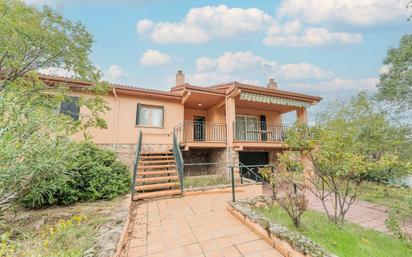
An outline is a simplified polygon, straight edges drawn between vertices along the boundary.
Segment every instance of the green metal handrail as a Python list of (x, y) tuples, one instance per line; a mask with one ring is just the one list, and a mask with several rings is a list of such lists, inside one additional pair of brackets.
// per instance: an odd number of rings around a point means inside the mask
[(184, 163), (180, 147), (180, 145), (177, 139), (175, 131), (174, 130), (173, 137), (173, 152), (176, 163), (176, 166), (178, 171), (180, 183), (180, 188), (182, 194), (183, 192), (183, 187), (184, 169)]
[(272, 167), (271, 168), (273, 173), (274, 169), (274, 166), (272, 165), (246, 165), (241, 162), (239, 162), (240, 174), (241, 179), (241, 183), (243, 183), (243, 168), (246, 168), (247, 171), (251, 173), (251, 174), (255, 176), (255, 181), (261, 182), (264, 183), (265, 181), (261, 175), (257, 173), (253, 170), (250, 168)]
[(131, 192), (132, 192), (132, 200), (135, 193), (135, 187), (137, 175), (138, 166), (142, 144), (142, 134), (141, 130), (139, 130), (138, 137), (138, 141), (136, 147), (136, 154), (133, 167), (133, 176)]

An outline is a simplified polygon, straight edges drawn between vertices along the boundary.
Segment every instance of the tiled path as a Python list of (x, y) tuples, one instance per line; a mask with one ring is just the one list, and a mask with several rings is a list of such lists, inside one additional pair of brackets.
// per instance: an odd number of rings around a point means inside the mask
[[(270, 257), (282, 257), (271, 246), (261, 239), (257, 235), (236, 219), (226, 210), (227, 201), (231, 199), (231, 193), (200, 195), (158, 200), (140, 204), (138, 208), (131, 239), (128, 246), (127, 257), (149, 256), (154, 257), (172, 256), (183, 257), (187, 256), (206, 257), (235, 257), (239, 256)], [(236, 197), (240, 198), (258, 195), (262, 193), (261, 186), (249, 186), (244, 188), (244, 192), (238, 192)]]
[[(388, 233), (389, 231), (386, 226), (385, 222), (388, 217), (387, 208), (379, 205), (363, 201), (358, 200), (352, 205), (348, 212), (345, 216), (345, 219), (349, 221), (360, 225), (366, 228), (371, 228), (381, 232)], [(324, 209), (320, 200), (311, 194), (307, 194), (309, 201), (309, 208), (315, 210), (319, 211), (324, 212)], [(330, 201), (328, 208), (332, 210)]]
[[(390, 233), (387, 227), (386, 228), (385, 222), (388, 217), (388, 208), (380, 205), (371, 203), (364, 201), (358, 200), (351, 206), (348, 212), (345, 216), (345, 219), (349, 221), (360, 225), (366, 228), (370, 228), (385, 233)], [(307, 194), (309, 201), (309, 208), (318, 211), (324, 212), (324, 209), (320, 200), (311, 194)], [(405, 228), (408, 233), (412, 235), (412, 222), (409, 222)], [(331, 202), (329, 202), (328, 208), (331, 209)]]

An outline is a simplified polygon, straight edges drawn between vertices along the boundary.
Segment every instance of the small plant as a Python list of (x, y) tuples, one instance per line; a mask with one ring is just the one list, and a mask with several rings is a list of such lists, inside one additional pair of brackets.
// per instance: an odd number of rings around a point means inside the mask
[[(392, 232), (394, 236), (400, 239), (407, 240), (412, 240), (412, 235), (409, 235), (407, 231), (407, 221), (412, 218), (412, 206), (405, 207), (399, 206), (394, 207), (390, 208), (389, 212), (389, 216), (385, 223), (389, 230)], [(411, 203), (408, 205), (412, 205)]]
[(301, 226), (301, 215), (307, 210), (308, 202), (304, 194), (306, 190), (306, 186), (302, 182), (302, 172), (303, 166), (295, 164), (291, 165), (290, 159), (280, 156), (279, 160), (283, 170), (283, 171), (273, 173), (270, 169), (261, 169), (260, 171), (266, 183), (270, 185), (274, 198), (282, 209), (284, 209), (293, 223), (295, 227), (300, 228)]

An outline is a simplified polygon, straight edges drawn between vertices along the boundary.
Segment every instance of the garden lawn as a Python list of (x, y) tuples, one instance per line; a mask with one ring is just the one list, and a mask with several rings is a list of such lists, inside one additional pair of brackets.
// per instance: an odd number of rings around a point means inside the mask
[(359, 198), (362, 200), (382, 205), (389, 207), (389, 208), (398, 206), (410, 208), (412, 205), (412, 188), (403, 187), (380, 184), (376, 183), (366, 182), (363, 185), (363, 191)]
[(256, 210), (269, 218), (274, 222), (282, 225), (288, 228), (292, 231), (297, 231), (319, 244), (329, 251), (341, 257), (383, 257), (396, 256), (400, 257), (407, 256), (412, 256), (412, 244), (369, 229), (365, 229), (355, 224), (350, 223), (346, 223), (339, 227), (329, 221), (325, 215), (319, 212), (313, 211), (308, 211), (303, 214), (302, 219), (303, 228), (298, 230), (293, 225), (285, 211), (275, 204), (269, 208), (259, 208)]
[(227, 176), (223, 175), (221, 176), (194, 176), (190, 177), (190, 176), (184, 178), (184, 188), (196, 188), (212, 186), (221, 185), (225, 185), (230, 184), (230, 181)]

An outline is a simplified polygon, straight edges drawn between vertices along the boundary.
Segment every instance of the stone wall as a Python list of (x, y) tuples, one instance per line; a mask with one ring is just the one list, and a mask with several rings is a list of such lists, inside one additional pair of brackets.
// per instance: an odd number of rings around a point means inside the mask
[(192, 149), (187, 151), (183, 151), (182, 153), (185, 165), (186, 164), (217, 163), (213, 165), (186, 165), (184, 171), (186, 176), (214, 175), (215, 174), (226, 174), (226, 149)]
[(136, 144), (115, 144), (117, 145), (109, 144), (99, 144), (99, 146), (100, 146), (107, 149), (115, 151), (118, 157), (118, 160), (122, 162), (128, 166), (131, 171), (133, 170), (133, 165), (135, 157), (136, 149)]
[[(107, 149), (115, 151), (117, 155), (119, 160), (128, 166), (130, 170), (133, 170), (133, 165), (135, 157), (136, 149), (136, 144), (115, 144), (117, 145), (109, 144), (99, 144), (99, 147), (100, 146)], [(167, 144), (143, 144), (142, 147), (141, 151), (144, 152), (163, 152), (168, 151), (172, 149), (172, 146)]]

